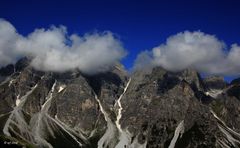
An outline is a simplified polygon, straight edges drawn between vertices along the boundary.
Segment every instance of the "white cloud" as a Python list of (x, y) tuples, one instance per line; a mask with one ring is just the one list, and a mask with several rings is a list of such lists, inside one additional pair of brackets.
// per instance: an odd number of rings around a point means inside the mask
[(152, 69), (153, 65), (154, 65), (153, 62), (152, 57), (153, 59), (152, 55), (153, 54), (149, 51), (146, 50), (142, 52), (138, 54), (138, 55), (134, 63), (134, 70), (142, 69), (147, 70)]
[(0, 21), (0, 66), (3, 66), (12, 63), (16, 62), (16, 60), (23, 56), (32, 56), (33, 58), (31, 65), (35, 68), (39, 70), (48, 71), (52, 71), (61, 72), (77, 68), (83, 72), (90, 74), (106, 71), (122, 59), (126, 54), (126, 52), (121, 43), (111, 32), (96, 33), (90, 34), (86, 34), (82, 37), (76, 34), (68, 35), (66, 27), (62, 26), (58, 27), (53, 26), (48, 29), (37, 29), (26, 37), (23, 36), (17, 33), (15, 28), (8, 22), (2, 19)]
[(15, 28), (8, 22), (2, 19), (0, 19), (0, 67), (8, 64), (14, 62), (16, 62), (18, 55), (15, 44), (18, 39), (20, 37), (16, 32)]
[[(11, 63), (15, 63), (18, 59), (24, 56), (29, 56), (33, 57), (31, 64), (33, 67), (39, 70), (61, 72), (77, 68), (83, 72), (90, 74), (106, 71), (122, 59), (126, 55), (126, 51), (123, 47), (121, 42), (110, 32), (86, 34), (82, 36), (76, 34), (68, 35), (66, 27), (62, 26), (58, 27), (53, 26), (48, 29), (36, 29), (27, 36), (23, 36), (16, 31), (15, 27), (4, 19), (0, 19), (0, 67)], [(145, 51), (139, 54), (135, 62), (135, 69), (144, 68), (150, 68), (156, 66), (160, 66), (171, 71), (180, 71), (189, 68), (195, 69), (201, 72), (210, 74), (233, 75), (240, 75), (240, 46), (233, 44), (229, 50), (226, 50), (225, 43), (214, 36), (198, 31), (193, 32), (185, 31), (169, 37), (164, 45), (162, 44), (154, 48), (150, 51)]]
[(145, 61), (140, 57), (148, 57), (148, 63), (150, 63), (154, 66), (160, 66), (168, 70), (173, 71), (180, 71), (189, 68), (195, 69), (201, 72), (210, 74), (233, 75), (240, 75), (240, 48), (238, 45), (234, 44), (230, 50), (226, 53), (225, 47), (226, 47), (224, 42), (219, 40), (215, 36), (203, 33), (199, 31), (193, 32), (185, 31), (169, 37), (166, 42), (166, 43), (154, 48), (150, 51), (142, 53), (138, 57), (135, 63), (135, 68), (138, 68), (138, 65), (142, 65), (139, 61)]

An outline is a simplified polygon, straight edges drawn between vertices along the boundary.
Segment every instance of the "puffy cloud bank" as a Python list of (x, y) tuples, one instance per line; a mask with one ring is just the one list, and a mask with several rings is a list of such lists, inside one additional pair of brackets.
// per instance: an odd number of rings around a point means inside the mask
[(166, 42), (166, 43), (154, 48), (150, 51), (145, 51), (139, 54), (135, 62), (135, 69), (150, 67), (159, 66), (171, 71), (180, 71), (189, 68), (195, 69), (201, 72), (209, 74), (232, 75), (240, 75), (240, 48), (237, 44), (233, 44), (229, 50), (226, 49), (225, 43), (214, 36), (199, 31), (193, 32), (185, 31), (169, 37)]
[[(15, 63), (20, 57), (29, 56), (33, 58), (31, 65), (36, 69), (46, 71), (62, 72), (76, 68), (85, 73), (92, 74), (109, 70), (114, 65), (122, 59), (126, 55), (126, 51), (123, 47), (121, 42), (110, 32), (86, 34), (82, 36), (76, 34), (68, 35), (66, 27), (62, 26), (58, 27), (53, 26), (48, 29), (35, 29), (33, 32), (26, 36), (19, 34), (13, 25), (4, 19), (0, 19), (0, 67), (8, 64)], [(225, 43), (214, 36), (198, 31), (193, 32), (185, 31), (169, 37), (165, 43), (158, 46), (149, 51), (147, 50), (140, 53), (135, 61), (134, 69), (145, 68), (151, 68), (155, 66), (160, 66), (171, 71), (180, 71), (189, 68), (195, 69), (201, 72), (209, 74), (234, 75), (240, 75), (240, 47), (236, 44), (231, 45), (230, 49), (226, 49)]]
[(17, 32), (14, 26), (4, 19), (0, 19), (0, 67), (9, 64), (14, 63), (20, 58), (25, 56), (29, 56), (33, 57), (31, 64), (33, 67), (39, 70), (48, 71), (61, 72), (77, 68), (83, 72), (90, 74), (106, 71), (122, 59), (126, 54), (126, 52), (121, 43), (111, 32), (96, 33), (90, 34), (86, 34), (82, 37), (76, 34), (69, 35), (65, 27), (63, 26), (57, 27), (53, 26), (48, 29), (36, 29), (31, 33), (27, 36), (23, 36)]

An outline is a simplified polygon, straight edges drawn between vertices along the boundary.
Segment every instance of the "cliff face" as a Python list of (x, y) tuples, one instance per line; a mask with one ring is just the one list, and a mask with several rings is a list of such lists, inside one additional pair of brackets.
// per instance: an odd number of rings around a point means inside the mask
[[(25, 58), (15, 64), (5, 67), (0, 70), (1, 79), (0, 83), (0, 123), (1, 145), (6, 146), (5, 141), (11, 141), (13, 146), (54, 147), (98, 147), (111, 148), (115, 147), (119, 148), (126, 147), (136, 148), (143, 147), (190, 147), (239, 147), (240, 142), (240, 128), (239, 124), (240, 118), (240, 107), (239, 84), (237, 80), (228, 85), (221, 79), (214, 78), (202, 80), (197, 72), (189, 69), (176, 73), (169, 72), (159, 67), (154, 68), (152, 71), (137, 71), (129, 76), (121, 65), (116, 65), (111, 71), (94, 75), (86, 75), (77, 70), (61, 73), (56, 73), (37, 71), (29, 66), (29, 59)], [(208, 92), (214, 88), (221, 88), (221, 92), (215, 96)]]
[(199, 91), (203, 90), (199, 82), (201, 81), (199, 77), (194, 72), (184, 71), (180, 73), (170, 73), (160, 68), (155, 68), (152, 73), (142, 76), (141, 81), (138, 81), (139, 78), (133, 76), (132, 82), (129, 87), (128, 91), (122, 101), (123, 106), (125, 106), (121, 122), (125, 129), (137, 137), (140, 143), (146, 143), (147, 147), (167, 147), (171, 145), (171, 147), (194, 147), (199, 146), (214, 147), (217, 143), (217, 135), (221, 135), (221, 134), (217, 126), (217, 122), (207, 106), (202, 104), (197, 97), (197, 93), (193, 91), (197, 88), (201, 88), (197, 90)]

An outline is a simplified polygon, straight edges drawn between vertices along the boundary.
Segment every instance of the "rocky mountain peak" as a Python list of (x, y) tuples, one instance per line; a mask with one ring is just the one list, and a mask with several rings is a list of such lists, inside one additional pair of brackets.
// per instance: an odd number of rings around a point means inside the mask
[(227, 83), (224, 79), (224, 77), (220, 76), (210, 76), (205, 78), (204, 79), (204, 83), (208, 89), (222, 89), (226, 88), (228, 84)]

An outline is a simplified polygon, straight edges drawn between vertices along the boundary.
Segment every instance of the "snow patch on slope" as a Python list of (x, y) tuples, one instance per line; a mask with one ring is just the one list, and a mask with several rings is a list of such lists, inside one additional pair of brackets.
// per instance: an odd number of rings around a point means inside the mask
[(66, 85), (61, 85), (59, 88), (58, 93), (59, 93), (66, 88)]
[(95, 98), (99, 105), (100, 109), (101, 112), (103, 113), (105, 121), (107, 122), (107, 129), (105, 133), (98, 142), (98, 148), (101, 148), (108, 147), (108, 146), (114, 138), (115, 137), (116, 129), (115, 125), (113, 123), (106, 112), (103, 108), (102, 104), (101, 103), (96, 94), (95, 93)]
[(119, 141), (115, 148), (123, 148), (127, 146), (130, 146), (131, 144), (131, 136), (132, 138), (131, 134), (130, 134), (127, 132), (123, 131), (119, 134), (121, 134), (119, 138)]
[(208, 91), (204, 93), (208, 96), (214, 97), (212, 98), (217, 98), (218, 95), (222, 94), (223, 90), (219, 89), (211, 89)]
[(48, 105), (49, 100), (50, 102), (53, 96), (53, 92), (54, 92), (57, 81), (55, 81), (48, 95), (45, 100), (45, 102), (41, 107), (41, 111), (48, 111), (50, 105), (50, 103), (46, 109), (45, 105), (46, 106), (47, 103)]
[(8, 87), (9, 87), (13, 84), (14, 80), (15, 79), (13, 79), (9, 81)]
[(146, 148), (147, 144), (147, 140), (142, 144), (141, 145), (138, 141), (138, 136), (137, 136), (133, 139), (132, 140), (132, 136), (127, 130), (122, 132), (120, 137), (119, 140), (119, 141), (115, 148)]
[(175, 130), (174, 136), (171, 141), (169, 147), (170, 148), (174, 148), (176, 143), (179, 136), (181, 137), (184, 132), (184, 120), (182, 120), (178, 125)]
[(17, 95), (17, 96), (16, 100), (15, 105), (18, 106), (20, 102), (20, 98), (19, 100), (20, 95)]

